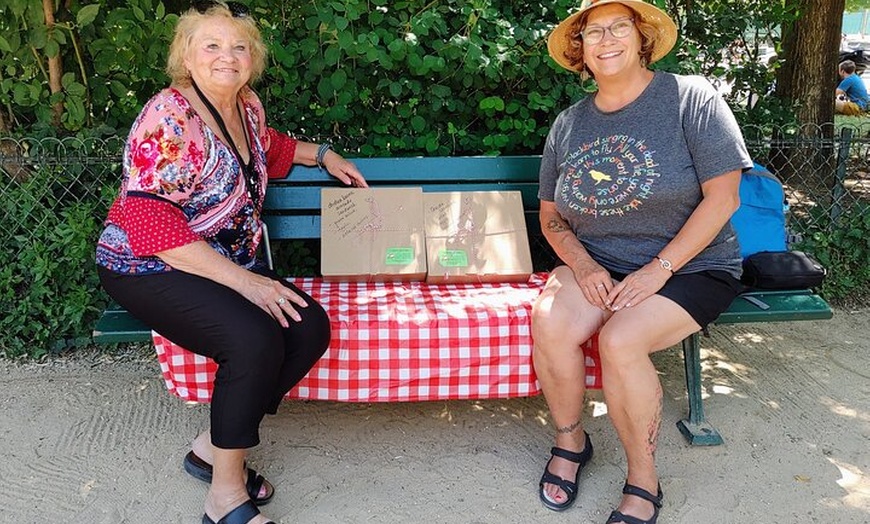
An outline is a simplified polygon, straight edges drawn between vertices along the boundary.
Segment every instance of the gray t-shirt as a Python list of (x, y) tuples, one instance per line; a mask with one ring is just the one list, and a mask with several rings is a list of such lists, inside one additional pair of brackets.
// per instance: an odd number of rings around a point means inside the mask
[[(539, 194), (541, 200), (552, 201), (594, 260), (613, 272), (630, 273), (651, 261), (677, 234), (702, 199), (701, 183), (728, 172), (749, 168), (753, 165), (735, 118), (725, 102), (704, 78), (657, 72), (649, 85), (637, 99), (620, 110), (605, 114), (595, 106), (592, 95), (561, 112), (551, 128), (542, 157)], [(741, 271), (741, 259), (735, 234), (729, 221), (705, 249), (680, 269), (680, 274), (708, 270), (724, 270), (739, 279)]]

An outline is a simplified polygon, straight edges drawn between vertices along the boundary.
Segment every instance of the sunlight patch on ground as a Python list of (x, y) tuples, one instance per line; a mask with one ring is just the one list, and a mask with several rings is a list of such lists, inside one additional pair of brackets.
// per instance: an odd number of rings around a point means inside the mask
[(732, 387), (723, 385), (714, 385), (712, 388), (713, 393), (723, 395), (732, 395), (735, 391)]
[(773, 400), (769, 400), (765, 402), (762, 403), (765, 405), (769, 407), (774, 410), (779, 410), (781, 407), (779, 403)]
[(715, 362), (714, 366), (716, 369), (728, 371), (729, 373), (736, 374), (747, 371), (746, 365), (745, 366), (719, 360)]
[(836, 483), (848, 493), (842, 498), (842, 502), (845, 506), (861, 509), (866, 511), (870, 506), (870, 479), (860, 469), (853, 465), (842, 462), (832, 458), (828, 460), (840, 470), (841, 477)]
[(589, 403), (593, 409), (592, 416), (595, 417), (606, 416), (608, 411), (607, 410), (607, 406), (604, 402), (596, 401), (590, 401)]
[(837, 415), (854, 419), (861, 420), (865, 422), (870, 422), (870, 413), (860, 411), (852, 407), (845, 405), (830, 398), (822, 398), (821, 403), (829, 408), (831, 412)]
[(760, 343), (765, 341), (765, 337), (761, 335), (754, 333), (744, 333), (733, 336), (733, 340), (738, 343)]
[[(751, 384), (755, 382), (750, 378), (754, 370), (750, 367), (744, 364), (732, 361), (725, 353), (719, 350), (701, 348), (701, 371), (704, 376), (709, 376), (714, 373), (713, 377), (723, 376), (730, 380), (737, 380), (744, 384)], [(714, 386), (713, 393), (719, 393)], [(728, 393), (733, 395), (733, 389)], [(720, 376), (719, 372), (726, 372)], [(726, 387), (731, 388), (728, 386), (716, 386), (719, 387)]]

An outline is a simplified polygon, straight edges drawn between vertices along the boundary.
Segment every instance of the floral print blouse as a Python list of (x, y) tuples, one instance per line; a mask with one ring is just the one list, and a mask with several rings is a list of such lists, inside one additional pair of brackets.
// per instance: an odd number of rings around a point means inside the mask
[[(262, 234), (260, 211), (251, 199), (238, 161), (229, 147), (208, 128), (183, 95), (173, 87), (156, 94), (145, 106), (133, 125), (127, 140), (123, 157), (123, 175), (120, 194), (111, 207), (97, 246), (96, 261), (98, 265), (117, 273), (140, 275), (170, 271), (171, 267), (154, 254), (203, 239), (219, 253), (243, 267), (250, 268), (256, 263), (256, 253)], [(257, 202), (263, 202), (267, 179), (274, 172), (271, 165), (267, 171), (267, 162), (279, 158), (278, 176), (285, 176), (292, 162), (297, 142), (266, 127), (264, 111), (260, 100), (252, 90), (244, 88), (239, 95), (255, 167), (259, 180)], [(277, 145), (281, 153), (266, 155), (270, 145)]]

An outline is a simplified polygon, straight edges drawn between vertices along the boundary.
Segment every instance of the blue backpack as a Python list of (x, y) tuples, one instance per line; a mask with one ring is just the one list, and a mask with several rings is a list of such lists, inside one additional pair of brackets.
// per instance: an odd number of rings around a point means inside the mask
[(742, 174), (739, 190), (740, 206), (731, 219), (731, 223), (736, 232), (743, 258), (761, 251), (787, 251), (787, 233), (785, 223), (785, 212), (787, 208), (783, 187), (778, 178), (761, 165), (755, 163), (753, 168)]

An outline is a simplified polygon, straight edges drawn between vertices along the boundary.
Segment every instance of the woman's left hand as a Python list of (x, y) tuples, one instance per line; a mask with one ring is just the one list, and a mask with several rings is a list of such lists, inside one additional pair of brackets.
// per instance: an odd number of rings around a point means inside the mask
[(363, 176), (353, 163), (345, 159), (334, 151), (328, 150), (323, 159), (323, 165), (330, 174), (345, 184), (356, 187), (365, 188), (368, 186)]
[(610, 304), (610, 309), (615, 312), (625, 308), (635, 306), (661, 289), (671, 275), (669, 271), (663, 268), (657, 263), (650, 263), (631, 273), (613, 287), (608, 295), (606, 302)]

